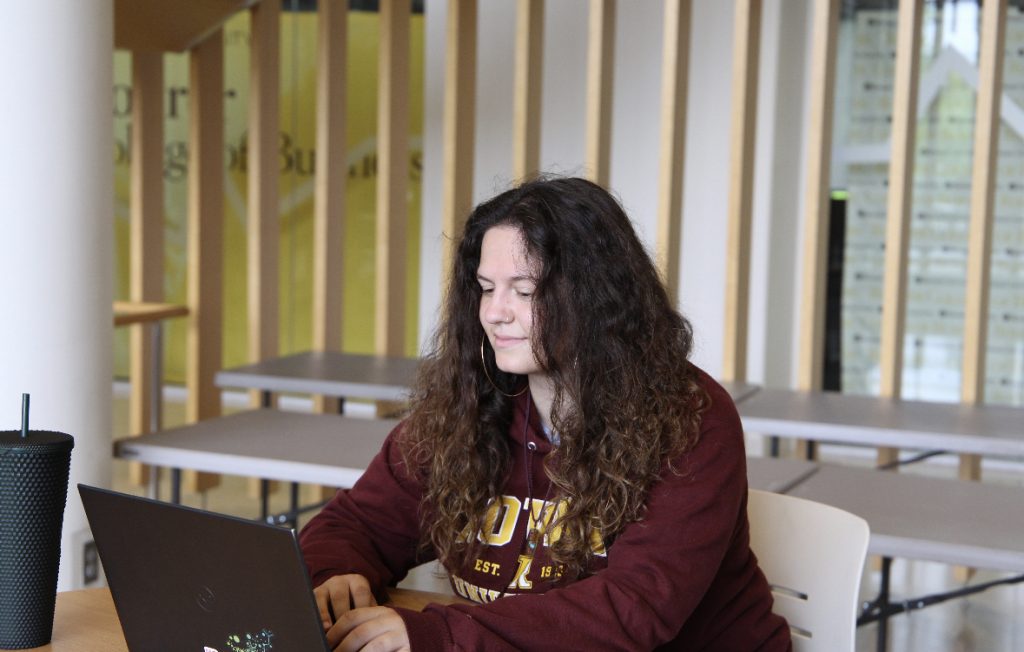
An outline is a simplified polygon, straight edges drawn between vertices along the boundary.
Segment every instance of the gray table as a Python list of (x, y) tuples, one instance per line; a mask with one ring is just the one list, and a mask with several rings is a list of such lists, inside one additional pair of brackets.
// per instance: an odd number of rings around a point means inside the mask
[(224, 370), (216, 373), (215, 382), (218, 386), (260, 390), (266, 393), (289, 392), (315, 394), (341, 398), (352, 398), (385, 401), (403, 401), (408, 398), (418, 370), (419, 359), (320, 351), (308, 351)]
[(762, 434), (872, 446), (918, 449), (935, 449), (986, 456), (1024, 457), (1024, 408), (985, 405), (977, 406), (891, 399), (835, 393), (763, 388), (737, 404), (745, 430)]
[[(386, 401), (402, 401), (408, 398), (417, 375), (419, 359), (322, 351), (308, 351), (219, 371), (215, 377), (216, 385), (223, 388), (255, 389), (268, 393), (286, 392), (316, 394), (342, 398), (355, 398)], [(756, 393), (761, 386), (743, 381), (719, 381), (738, 405)]]
[[(189, 469), (297, 483), (319, 484), (336, 487), (351, 487), (362, 474), (378, 451), (389, 432), (399, 423), (395, 420), (352, 418), (339, 415), (310, 414), (258, 408), (145, 435), (120, 439), (114, 441), (114, 455), (119, 458), (171, 469)], [(750, 487), (782, 493), (805, 478), (819, 466), (815, 463), (792, 459), (747, 458)], [(176, 486), (172, 491), (172, 500), (179, 501), (180, 491)]]
[(928, 560), (955, 565), (1019, 572), (1024, 572), (1024, 491), (1016, 487), (878, 471), (871, 469), (822, 464), (816, 471), (790, 490), (788, 494), (831, 505), (858, 515), (867, 520), (871, 529), (869, 552), (880, 556)]
[(868, 552), (882, 557), (881, 578), (878, 596), (868, 604), (858, 619), (859, 624), (878, 623), (876, 649), (884, 651), (887, 645), (887, 621), (892, 616), (976, 593), (998, 585), (1012, 585), (1024, 581), (1023, 574), (960, 587), (950, 591), (906, 599), (893, 602), (890, 595), (891, 562), (894, 557), (935, 561), (943, 563), (1024, 573), (1024, 493), (1017, 487), (927, 477), (823, 464), (790, 490), (789, 494), (834, 506), (858, 515), (867, 521), (871, 530)]
[(777, 493), (788, 493), (795, 487), (815, 473), (821, 467), (818, 463), (810, 461), (785, 458), (761, 457), (748, 457), (746, 461), (748, 484), (750, 488)]
[[(119, 458), (175, 469), (187, 468), (206, 472), (259, 477), (266, 479), (326, 485), (336, 487), (351, 487), (362, 474), (378, 451), (387, 435), (398, 422), (393, 420), (351, 418), (338, 415), (308, 414), (269, 409), (258, 409), (211, 419), (157, 433), (115, 440), (113, 453)], [(176, 488), (172, 500), (180, 498)]]
[[(269, 409), (256, 409), (215, 418), (146, 435), (119, 439), (114, 442), (115, 457), (168, 468), (186, 468), (205, 472), (258, 477), (281, 481), (351, 487), (379, 450), (388, 434), (399, 422), (395, 420), (353, 418), (339, 415), (310, 414)], [(820, 465), (802, 460), (750, 457), (747, 461), (750, 487), (782, 493), (811, 474)]]
[(720, 381), (719, 382), (730, 395), (734, 402), (738, 405), (746, 400), (760, 390), (760, 386), (755, 384), (750, 383), (743, 381)]

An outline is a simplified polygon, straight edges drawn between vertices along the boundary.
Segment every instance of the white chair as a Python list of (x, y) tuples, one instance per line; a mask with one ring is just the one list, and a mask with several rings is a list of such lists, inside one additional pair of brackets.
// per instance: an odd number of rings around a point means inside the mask
[(773, 611), (785, 617), (791, 627), (794, 652), (837, 652), (854, 650), (859, 590), (869, 537), (869, 526), (864, 519), (840, 509), (800, 498), (751, 489), (749, 493), (748, 510), (750, 525), (750, 544), (772, 589), (775, 602)]

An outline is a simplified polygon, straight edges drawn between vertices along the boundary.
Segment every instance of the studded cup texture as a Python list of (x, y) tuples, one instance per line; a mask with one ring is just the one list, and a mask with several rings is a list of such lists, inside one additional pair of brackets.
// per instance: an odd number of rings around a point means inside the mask
[(73, 438), (67, 434), (32, 430), (27, 438), (21, 438), (18, 431), (0, 432), (0, 649), (21, 649), (43, 646), (51, 640), (60, 552), (61, 532), (66, 498)]

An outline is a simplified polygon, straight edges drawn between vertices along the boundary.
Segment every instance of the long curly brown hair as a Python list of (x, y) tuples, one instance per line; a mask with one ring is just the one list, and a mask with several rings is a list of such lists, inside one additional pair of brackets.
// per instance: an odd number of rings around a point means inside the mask
[[(483, 235), (496, 225), (518, 228), (530, 260), (541, 263), (533, 299), (534, 351), (555, 388), (550, 420), (561, 441), (545, 461), (545, 472), (568, 507), (558, 523), (563, 533), (549, 551), (554, 562), (564, 564), (563, 579), (585, 574), (595, 533), (607, 544), (630, 523), (642, 519), (646, 496), (673, 458), (695, 443), (707, 397), (687, 359), (693, 342), (690, 324), (674, 309), (656, 269), (619, 203), (602, 187), (578, 177), (529, 181), (480, 204), (467, 219), (449, 280), (442, 319), (434, 338), (432, 351), (424, 358), (404, 431), (403, 448), (409, 468), (420, 469), (426, 489), (423, 522), (424, 541), (447, 567), (460, 571), (481, 545), (473, 533), (482, 531), (490, 502), (501, 494), (512, 464), (507, 436), (514, 402), (496, 390), (483, 371), (480, 348), (484, 333), (478, 314), (481, 291), (477, 278)], [(523, 385), (525, 379), (496, 370), (489, 342), (485, 349), (494, 382), (510, 391)]]

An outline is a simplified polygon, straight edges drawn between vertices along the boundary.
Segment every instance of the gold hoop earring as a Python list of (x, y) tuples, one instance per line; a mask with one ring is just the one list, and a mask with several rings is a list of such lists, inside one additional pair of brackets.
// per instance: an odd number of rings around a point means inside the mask
[(484, 353), (484, 346), (486, 339), (486, 333), (481, 338), (480, 353), (482, 366), (485, 376), (494, 389), (499, 393), (509, 398), (517, 397), (526, 392), (529, 387), (529, 382), (519, 392), (512, 394), (505, 392), (498, 387), (490, 375), (488, 370)]

